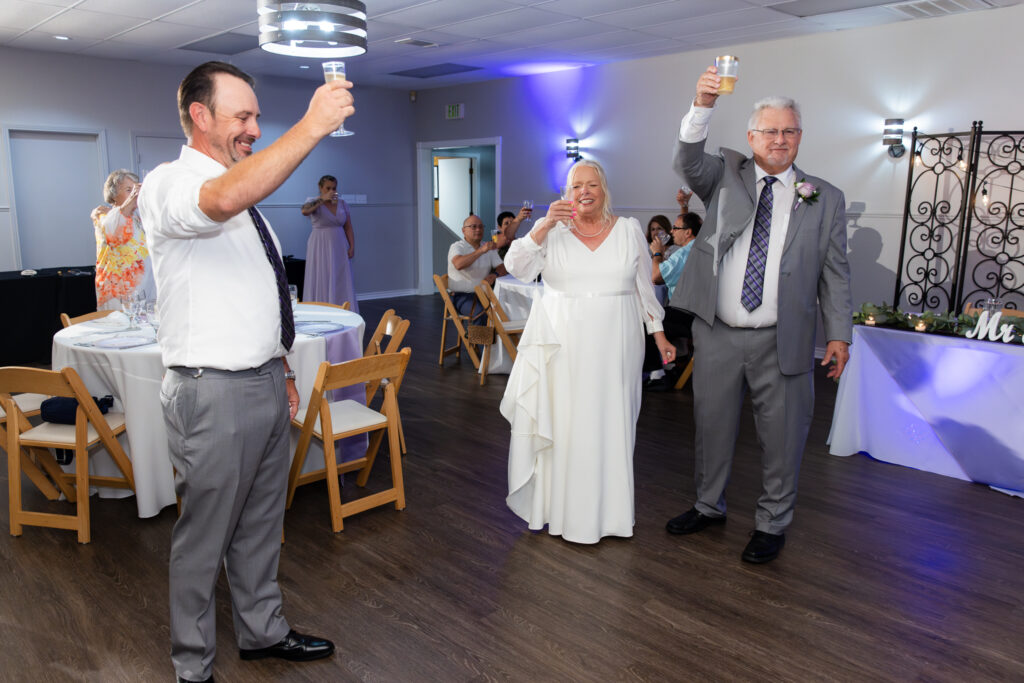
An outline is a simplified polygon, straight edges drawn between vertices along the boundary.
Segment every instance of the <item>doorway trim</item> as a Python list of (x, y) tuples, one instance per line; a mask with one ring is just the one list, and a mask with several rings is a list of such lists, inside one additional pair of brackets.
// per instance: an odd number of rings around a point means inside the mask
[(416, 189), (417, 243), (417, 289), (419, 294), (431, 294), (434, 290), (432, 266), (433, 169), (433, 151), (438, 148), (450, 148), (480, 146), (495, 146), (495, 207), (501, 207), (501, 136), (496, 137), (427, 141), (416, 142)]

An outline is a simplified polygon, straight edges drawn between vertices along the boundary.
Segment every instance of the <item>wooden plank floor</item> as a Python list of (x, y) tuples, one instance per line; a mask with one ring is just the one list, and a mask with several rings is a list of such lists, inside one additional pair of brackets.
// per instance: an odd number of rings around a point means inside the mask
[[(437, 367), (441, 303), (436, 295), (364, 302), (361, 307), (371, 327), (389, 306), (413, 321), (408, 339), (414, 354), (400, 400), (410, 450), (405, 462), (408, 504), (405, 512), (383, 507), (349, 519), (342, 534), (331, 533), (323, 483), (302, 487), (288, 515), (280, 571), (286, 614), (294, 627), (331, 637), (340, 647), (334, 659), (304, 664), (238, 660), (224, 580), (218, 602), (217, 681), (597, 681), (778, 680), (903, 681), (1024, 680), (1024, 501), (976, 485), (857, 457), (830, 457), (825, 446), (836, 388), (819, 375), (817, 408), (804, 463), (795, 521), (779, 561), (755, 568), (738, 560), (752, 526), (759, 477), (758, 454), (749, 414), (744, 424), (729, 492), (729, 523), (692, 537), (672, 537), (663, 523), (692, 504), (692, 393), (645, 394), (636, 452), (636, 527), (633, 539), (608, 539), (595, 546), (577, 546), (531, 531), (504, 507), (508, 426), (496, 411), (506, 379), (495, 375), (481, 388), (468, 360)], [(152, 520), (137, 519), (134, 502), (93, 499), (93, 543), (81, 547), (72, 533), (27, 527), (22, 538), (0, 538), (0, 681), (173, 681), (169, 657), (166, 572), (173, 507)], [(371, 480), (383, 481), (386, 461), (380, 461)], [(29, 501), (42, 500), (26, 486)]]

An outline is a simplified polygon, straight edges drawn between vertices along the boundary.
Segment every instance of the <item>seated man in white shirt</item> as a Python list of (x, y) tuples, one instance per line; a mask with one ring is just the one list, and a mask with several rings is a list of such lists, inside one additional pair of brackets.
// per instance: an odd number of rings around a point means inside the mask
[(505, 276), (507, 272), (496, 250), (508, 243), (503, 234), (496, 234), (494, 239), (484, 240), (484, 225), (479, 216), (471, 215), (465, 219), (462, 228), (464, 239), (454, 243), (449, 249), (448, 262), (449, 289), (452, 293), (453, 302), (460, 313), (470, 315), (477, 300), (474, 291), (479, 282), (486, 280), (492, 287), (497, 276)]
[[(671, 299), (693, 245), (702, 225), (702, 220), (699, 215), (692, 212), (676, 216), (671, 232), (673, 244), (680, 247), (665, 259), (659, 241), (652, 241), (650, 247), (652, 254), (652, 280), (654, 284), (665, 284), (668, 289), (668, 301)], [(649, 339), (645, 353), (644, 371), (650, 373), (650, 380), (646, 387), (655, 390), (665, 390), (673, 386), (686, 362), (677, 362), (672, 372), (666, 375), (662, 368), (661, 355), (656, 346)], [(666, 337), (674, 341), (680, 338), (687, 342), (691, 337), (692, 315), (680, 309), (666, 306), (663, 322)], [(679, 354), (680, 359), (687, 354), (681, 350)]]

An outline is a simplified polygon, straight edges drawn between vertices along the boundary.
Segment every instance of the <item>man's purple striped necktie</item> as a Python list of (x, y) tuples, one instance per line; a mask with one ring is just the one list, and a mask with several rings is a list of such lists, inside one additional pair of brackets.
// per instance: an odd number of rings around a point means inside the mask
[(255, 207), (251, 207), (247, 210), (252, 219), (262, 243), (267, 257), (271, 264), (275, 274), (279, 300), (281, 323), (281, 342), (286, 351), (291, 349), (295, 335), (294, 320), (287, 278), (283, 262), (276, 248), (264, 221)]
[(763, 179), (765, 183), (759, 198), (741, 294), (741, 301), (746, 310), (752, 311), (761, 305), (763, 296), (763, 288), (769, 241), (773, 202), (773, 195), (772, 184), (778, 179), (773, 176), (767, 176)]

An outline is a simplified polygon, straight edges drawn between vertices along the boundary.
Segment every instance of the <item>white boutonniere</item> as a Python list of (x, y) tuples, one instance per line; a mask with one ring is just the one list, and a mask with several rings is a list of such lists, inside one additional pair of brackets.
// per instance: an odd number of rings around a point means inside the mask
[(802, 203), (812, 204), (819, 198), (820, 192), (815, 186), (804, 179), (802, 179), (796, 184), (795, 189), (797, 197), (795, 208), (799, 207)]

